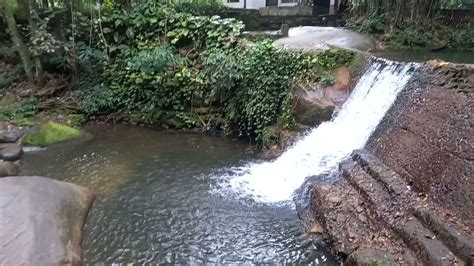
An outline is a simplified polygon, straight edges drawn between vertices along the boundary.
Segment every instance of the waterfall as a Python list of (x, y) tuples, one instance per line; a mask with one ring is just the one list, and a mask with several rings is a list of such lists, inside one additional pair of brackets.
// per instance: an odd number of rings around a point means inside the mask
[(293, 192), (300, 187), (307, 177), (337, 171), (339, 162), (351, 154), (353, 150), (363, 148), (367, 141), (410, 78), (417, 67), (414, 63), (405, 64), (381, 59), (374, 59), (354, 89), (350, 97), (331, 121), (326, 122), (313, 129), (273, 162), (253, 163), (235, 169), (229, 180), (232, 189), (242, 195), (249, 196), (260, 202), (274, 203), (292, 200)]

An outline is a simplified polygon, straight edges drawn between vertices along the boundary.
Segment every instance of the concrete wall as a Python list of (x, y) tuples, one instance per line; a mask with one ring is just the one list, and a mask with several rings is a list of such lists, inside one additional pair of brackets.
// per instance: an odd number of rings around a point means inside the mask
[[(246, 7), (248, 9), (258, 9), (262, 7), (265, 7), (266, 1), (264, 0), (247, 0)], [(244, 8), (244, 0), (240, 0), (239, 2), (233, 3), (228, 3), (227, 0), (223, 0), (224, 4), (232, 8)]]
[(290, 7), (295, 6), (298, 4), (296, 3), (282, 3), (282, 0), (279, 0), (279, 1), (278, 5), (284, 7)]
[[(247, 0), (247, 9), (257, 9), (262, 8), (266, 6), (266, 0)], [(227, 0), (223, 0), (224, 4), (232, 8), (244, 8), (244, 0), (239, 0), (239, 2), (232, 3), (228, 3)], [(279, 0), (278, 3), (279, 6), (283, 6), (288, 7), (295, 6), (298, 4), (296, 3), (282, 3), (282, 0)]]
[(259, 9), (260, 14), (263, 16), (312, 16), (313, 12), (313, 8), (308, 6), (280, 6), (278, 7), (266, 7)]
[(227, 0), (223, 0), (224, 4), (229, 7), (232, 8), (243, 8), (243, 1), (241, 0), (240, 2), (234, 3), (228, 3)]

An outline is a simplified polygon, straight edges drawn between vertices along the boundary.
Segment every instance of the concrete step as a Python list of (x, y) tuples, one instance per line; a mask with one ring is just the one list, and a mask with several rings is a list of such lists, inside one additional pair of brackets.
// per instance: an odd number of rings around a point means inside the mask
[(431, 265), (447, 265), (452, 264), (463, 265), (472, 265), (474, 254), (474, 243), (471, 230), (461, 222), (452, 219), (447, 220), (435, 206), (425, 199), (421, 199), (400, 177), (367, 151), (361, 150), (354, 152), (351, 159), (340, 165), (343, 175), (350, 184), (355, 187), (369, 204), (376, 217), (386, 226), (403, 239), (408, 246), (416, 252), (419, 259)]

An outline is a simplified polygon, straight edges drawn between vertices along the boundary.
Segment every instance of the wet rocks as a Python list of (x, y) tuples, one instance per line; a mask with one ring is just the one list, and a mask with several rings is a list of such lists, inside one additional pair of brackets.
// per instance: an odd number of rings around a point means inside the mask
[(18, 164), (10, 161), (6, 161), (0, 160), (0, 177), (13, 176), (15, 176), (19, 174), (20, 173), (20, 169)]
[(0, 132), (0, 143), (13, 143), (17, 141), (21, 136), (22, 135), (20, 131), (3, 131), (5, 132)]
[(350, 95), (352, 87), (351, 84), (351, 76), (355, 76), (348, 67), (341, 67), (334, 70), (332, 74), (335, 79), (334, 85), (326, 85), (321, 82), (313, 84), (297, 86), (295, 92), (297, 100), (295, 106), (295, 117), (297, 122), (304, 125), (313, 127), (331, 119), (334, 111), (343, 105)]
[(19, 175), (20, 171), (18, 161), (23, 153), (22, 145), (18, 142), (22, 134), (20, 129), (8, 123), (0, 122), (0, 177)]
[(9, 143), (7, 144), (0, 144), (0, 159), (4, 160), (5, 161), (14, 161), (19, 160), (23, 153), (23, 150), (21, 144), (13, 143)]
[(92, 204), (93, 196), (87, 189), (73, 184), (57, 181), (43, 177), (33, 176), (0, 177), (0, 260), (3, 265), (79, 265), (81, 261), (81, 251), (82, 229), (88, 210)]

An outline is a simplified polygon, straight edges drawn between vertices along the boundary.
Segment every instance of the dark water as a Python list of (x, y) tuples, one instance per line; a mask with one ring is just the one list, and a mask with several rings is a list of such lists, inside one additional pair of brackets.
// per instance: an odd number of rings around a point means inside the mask
[(96, 136), (91, 139), (70, 142), (53, 146), (44, 151), (26, 154), (24, 158), (25, 173), (48, 176), (89, 187), (96, 193), (97, 197), (85, 226), (84, 257), (86, 264), (105, 263), (198, 263), (209, 262), (232, 263), (286, 263), (290, 262), (332, 265), (338, 264), (326, 249), (309, 235), (301, 233), (295, 211), (291, 204), (284, 206), (267, 205), (240, 198), (228, 192), (218, 193), (222, 181), (218, 177), (230, 168), (251, 159), (245, 152), (246, 144), (224, 138), (168, 133), (133, 127), (96, 126), (88, 130)]
[(378, 57), (380, 57), (395, 61), (406, 62), (423, 62), (431, 60), (442, 60), (447, 62), (467, 64), (474, 64), (474, 52), (450, 51), (407, 51), (387, 50), (382, 51), (376, 51), (370, 52)]

